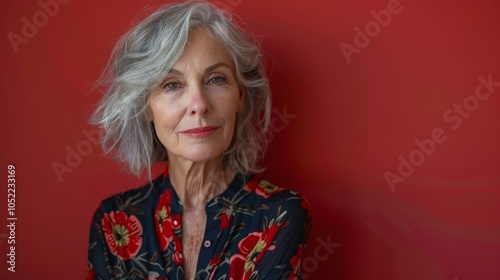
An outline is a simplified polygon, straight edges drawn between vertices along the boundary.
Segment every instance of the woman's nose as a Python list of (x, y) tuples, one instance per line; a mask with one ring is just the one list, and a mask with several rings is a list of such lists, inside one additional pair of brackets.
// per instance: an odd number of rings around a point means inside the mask
[(209, 102), (207, 94), (202, 86), (192, 87), (192, 92), (190, 92), (190, 99), (189, 106), (188, 110), (190, 115), (205, 115), (209, 113), (211, 108)]

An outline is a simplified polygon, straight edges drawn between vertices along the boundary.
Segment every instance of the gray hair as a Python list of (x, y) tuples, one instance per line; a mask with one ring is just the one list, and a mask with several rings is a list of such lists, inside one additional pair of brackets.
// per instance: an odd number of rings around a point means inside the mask
[(175, 4), (162, 7), (126, 33), (117, 43), (101, 80), (101, 85), (105, 86), (104, 95), (91, 118), (91, 123), (101, 128), (102, 132), (101, 146), (106, 153), (114, 151), (118, 159), (126, 164), (130, 172), (139, 176), (145, 168), (151, 180), (151, 167), (154, 162), (168, 161), (166, 149), (159, 140), (152, 124), (148, 119), (146, 113), (150, 94), (160, 83), (182, 54), (191, 30), (201, 26), (225, 47), (234, 61), (237, 83), (245, 98), (243, 111), (237, 115), (234, 135), (229, 147), (222, 155), (223, 164), (230, 170), (244, 174), (263, 171), (256, 165), (263, 156), (267, 147), (266, 134), (270, 119), (271, 103), (269, 83), (265, 73), (265, 68), (259, 45), (254, 37), (245, 32), (233, 23), (230, 14), (205, 1), (189, 1), (184, 3)]

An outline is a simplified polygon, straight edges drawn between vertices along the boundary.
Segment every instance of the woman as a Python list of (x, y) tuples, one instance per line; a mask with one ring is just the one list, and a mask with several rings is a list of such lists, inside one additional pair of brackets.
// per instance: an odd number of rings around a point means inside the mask
[(311, 225), (311, 212), (307, 200), (297, 193), (274, 185), (253, 175), (260, 171), (256, 164), (266, 148), (265, 134), (270, 114), (269, 87), (257, 44), (236, 27), (224, 13), (208, 3), (195, 1), (172, 5), (161, 8), (131, 30), (117, 44), (110, 63), (108, 78), (109, 86), (93, 117), (93, 122), (103, 129), (103, 146), (106, 152), (114, 150), (120, 160), (124, 161), (133, 173), (138, 174), (145, 170), (151, 175), (151, 166), (153, 162), (168, 161), (166, 172), (143, 187), (118, 194), (103, 201), (94, 216), (90, 234), (88, 278), (95, 279), (301, 279), (300, 263)]

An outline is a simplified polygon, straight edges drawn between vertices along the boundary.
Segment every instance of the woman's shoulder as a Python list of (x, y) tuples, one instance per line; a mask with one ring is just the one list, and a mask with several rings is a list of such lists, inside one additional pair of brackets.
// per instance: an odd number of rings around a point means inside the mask
[(266, 205), (273, 205), (277, 207), (281, 207), (297, 211), (307, 211), (310, 217), (312, 209), (311, 205), (305, 196), (301, 193), (290, 188), (286, 187), (279, 186), (265, 179), (255, 176), (245, 185), (244, 189), (249, 192), (256, 196), (260, 197)]
[(157, 195), (160, 191), (161, 176), (149, 182), (144, 184), (144, 185), (114, 194), (102, 200), (99, 209), (106, 212), (113, 211), (135, 208), (141, 208), (145, 204), (151, 203), (152, 199), (149, 199), (153, 196)]

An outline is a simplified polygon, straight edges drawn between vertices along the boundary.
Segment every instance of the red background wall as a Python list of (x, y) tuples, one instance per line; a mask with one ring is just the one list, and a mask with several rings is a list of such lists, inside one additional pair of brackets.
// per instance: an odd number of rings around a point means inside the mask
[[(496, 1), (445, 1), (403, 0), (349, 1), (219, 0), (219, 5), (225, 6), (241, 17), (260, 40), (269, 57), (275, 113), (275, 126), (266, 164), (265, 177), (277, 184), (290, 187), (305, 194), (315, 208), (314, 225), (302, 269), (309, 279), (500, 279), (500, 109), (500, 86), (488, 87), (481, 86), (478, 76), (500, 82), (500, 4)], [(143, 183), (121, 171), (121, 165), (102, 156), (101, 150), (87, 139), (83, 131), (92, 131), (86, 120), (99, 96), (89, 91), (101, 72), (118, 37), (126, 31), (133, 19), (140, 20), (163, 1), (75, 1), (60, 0), (57, 11), (44, 18), (42, 6), (36, 1), (12, 1), (3, 5), (0, 14), (0, 49), (2, 58), (0, 111), (2, 184), (0, 194), (0, 225), (7, 224), (7, 164), (16, 166), (16, 273), (8, 272), (6, 260), (9, 230), (5, 225), (0, 226), (0, 279), (82, 279), (85, 275), (88, 231), (91, 216), (101, 199), (119, 191), (135, 187)], [(375, 23), (373, 13), (389, 7), (392, 14), (383, 27)], [(54, 161), (66, 165), (70, 171), (58, 178), (53, 168)], [(23, 30), (23, 17), (40, 25), (36, 30)], [(23, 43), (12, 44), (10, 32), (24, 38)], [(385, 175), (400, 176), (391, 187)], [(351, 45), (351, 55), (343, 55), (341, 46)], [(369, 33), (371, 37), (359, 37), (356, 27)], [(72, 149), (84, 154), (80, 159), (70, 156)], [(417, 146), (415, 140), (425, 141), (424, 151)]]

